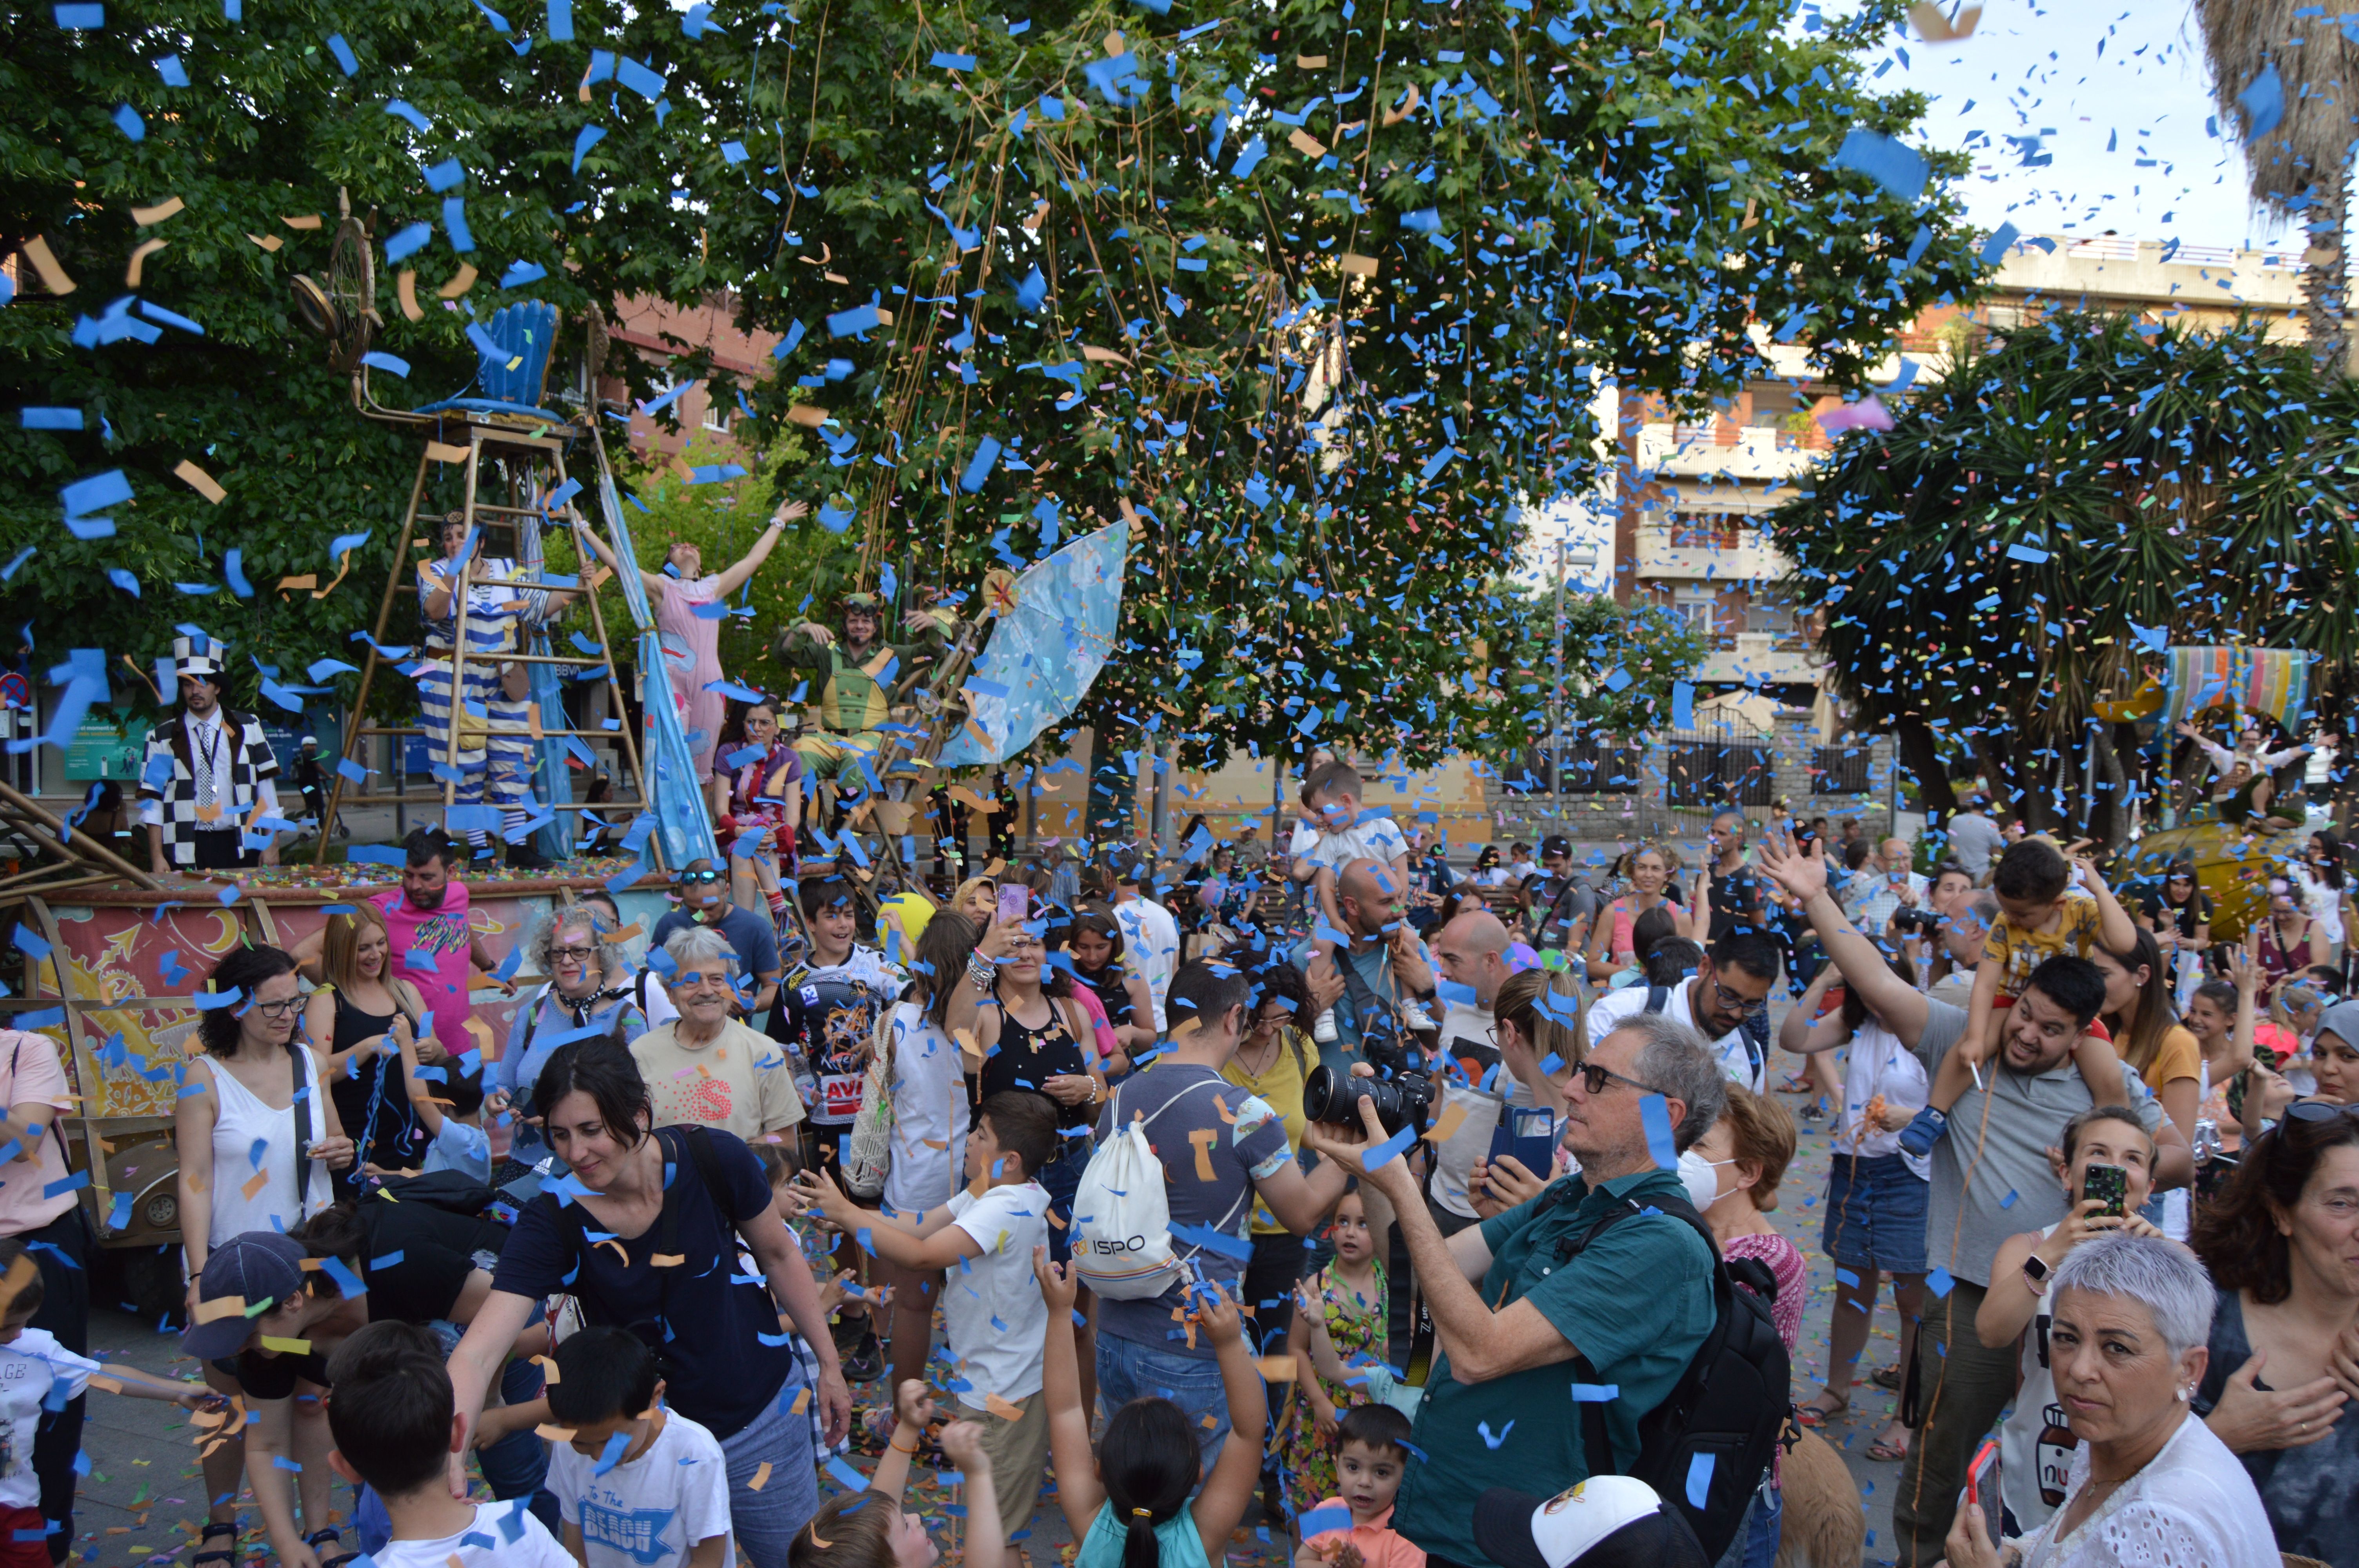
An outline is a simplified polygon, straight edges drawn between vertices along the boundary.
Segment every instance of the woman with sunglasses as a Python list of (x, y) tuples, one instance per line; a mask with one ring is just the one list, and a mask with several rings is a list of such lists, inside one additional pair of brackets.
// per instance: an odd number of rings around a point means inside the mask
[(516, 1008), (505, 1049), (484, 1075), (486, 1120), (515, 1110), (509, 1160), (494, 1174), (498, 1182), (512, 1181), (549, 1153), (530, 1093), (543, 1065), (565, 1040), (590, 1027), (607, 1034), (619, 1031), (627, 1044), (647, 1032), (649, 1024), (634, 997), (633, 971), (624, 952), (608, 938), (612, 927), (598, 911), (584, 904), (557, 908), (534, 933), (527, 955), (531, 968), (549, 979)]
[(2345, 1568), (2359, 1568), (2359, 1416), (2347, 1403), (2359, 1380), (2359, 1119), (2349, 1105), (2307, 1100), (2290, 1105), (2277, 1128), (2251, 1141), (2223, 1193), (2200, 1209), (2191, 1243), (2220, 1291), (2209, 1340), (2210, 1359), (2192, 1402), (2212, 1431), (2240, 1459), (2258, 1490), (2279, 1551)]
[[(212, 1252), (247, 1232), (283, 1234), (330, 1206), (334, 1197), (329, 1171), (352, 1167), (356, 1151), (341, 1126), (334, 1098), (322, 1092), (324, 1061), (299, 1034), (303, 1003), (294, 957), (275, 946), (235, 947), (220, 960), (211, 977), (211, 995), (234, 1000), (200, 1012), (196, 1028), (203, 1054), (187, 1060), (174, 1118), (179, 1163), (176, 1182), (187, 1273), (187, 1322), (196, 1324), (203, 1270)], [(245, 1457), (242, 1430), (235, 1440), (212, 1445), (203, 1458), (207, 1497), (216, 1499), (204, 1535), (234, 1534), (234, 1501)], [(328, 1444), (320, 1386), (308, 1382), (297, 1387), (288, 1445), (312, 1465), (324, 1467)], [(297, 1541), (283, 1487), (264, 1498), (266, 1521), (282, 1560), (299, 1562), (309, 1552), (289, 1552)], [(318, 1469), (304, 1471), (304, 1520), (322, 1545), (336, 1539), (326, 1528), (327, 1485)], [(208, 1362), (206, 1380), (223, 1394), (242, 1394), (239, 1382)]]
[(2179, 1010), (2184, 1012), (2202, 975), (2202, 955), (2212, 946), (2210, 926), (2214, 914), (2211, 898), (2201, 887), (2194, 864), (2180, 860), (2169, 866), (2161, 887), (2143, 900), (2136, 923), (2155, 934), (2160, 948), (2174, 968), (2174, 992)]

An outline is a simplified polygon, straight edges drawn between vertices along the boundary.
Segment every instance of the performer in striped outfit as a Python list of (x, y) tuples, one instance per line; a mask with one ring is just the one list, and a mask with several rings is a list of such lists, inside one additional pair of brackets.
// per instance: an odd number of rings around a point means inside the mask
[[(537, 587), (540, 562), (482, 556), (479, 540), (471, 545), (462, 513), (446, 514), (440, 531), (441, 558), (419, 566), (419, 590), (427, 659), (412, 668), (437, 777), (445, 777), (453, 715), (451, 657), (463, 628), (465, 658), (462, 667), (454, 805), (492, 805), (503, 812), (503, 834), (519, 843), (529, 817), (534, 764), (527, 665), (508, 656), (524, 651), (528, 630), (549, 623), (571, 601), (573, 592)], [(464, 607), (455, 605), (464, 551), (472, 554)], [(465, 835), (477, 855), (488, 852), (489, 835), (478, 827)], [(538, 556), (537, 530), (524, 529), (525, 550)]]

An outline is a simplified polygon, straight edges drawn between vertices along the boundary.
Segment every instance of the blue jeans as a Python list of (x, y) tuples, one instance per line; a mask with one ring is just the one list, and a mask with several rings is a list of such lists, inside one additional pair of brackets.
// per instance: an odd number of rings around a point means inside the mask
[(1072, 1204), (1093, 1150), (1093, 1141), (1087, 1137), (1067, 1139), (1060, 1136), (1057, 1156), (1046, 1162), (1034, 1177), (1048, 1192), (1055, 1221), (1049, 1225), (1050, 1260), (1060, 1264), (1071, 1260)]
[(1779, 1543), (1782, 1515), (1782, 1492), (1766, 1475), (1736, 1534), (1715, 1568), (1774, 1568)]
[[(1136, 1399), (1154, 1397), (1167, 1398), (1179, 1406), (1199, 1435), (1201, 1473), (1208, 1473), (1232, 1427), (1221, 1372), (1214, 1357), (1177, 1354), (1134, 1341), (1118, 1338), (1101, 1330), (1096, 1336), (1096, 1364), (1100, 1398), (1108, 1412)], [(1201, 1424), (1207, 1415), (1214, 1419), (1210, 1429)]]
[[(790, 1378), (759, 1416), (722, 1442), (728, 1482), (732, 1528), (739, 1549), (755, 1568), (786, 1568), (790, 1545), (797, 1532), (815, 1515), (819, 1503), (810, 1415), (788, 1412), (799, 1383)], [(748, 1486), (765, 1462), (772, 1473), (759, 1491)]]

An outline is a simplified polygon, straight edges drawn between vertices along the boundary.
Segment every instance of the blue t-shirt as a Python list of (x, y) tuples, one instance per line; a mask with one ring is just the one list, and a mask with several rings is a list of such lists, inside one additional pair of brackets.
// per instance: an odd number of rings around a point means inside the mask
[[(690, 1129), (658, 1129), (668, 1170), (668, 1205), (678, 1205), (677, 1264), (658, 1270), (651, 1263), (666, 1238), (662, 1216), (636, 1237), (593, 1240), (583, 1258), (575, 1249), (572, 1224), (560, 1216), (558, 1196), (544, 1192), (523, 1209), (495, 1274), (494, 1289), (535, 1300), (567, 1291), (580, 1302), (586, 1322), (629, 1328), (663, 1350), (668, 1402), (724, 1441), (757, 1417), (785, 1385), (795, 1365), (766, 1281), (737, 1270), (737, 1235), (770, 1206), (773, 1195), (762, 1167), (743, 1141), (723, 1130), (706, 1130), (727, 1210), (714, 1205), (687, 1145)], [(580, 1217), (590, 1233), (603, 1229), (586, 1211)]]
[(446, 1113), (441, 1130), (427, 1152), (422, 1169), (425, 1173), (441, 1170), (456, 1170), (488, 1184), (491, 1179), (492, 1165), (489, 1135), (480, 1127), (471, 1126)]
[[(759, 976), (776, 976), (782, 969), (775, 926), (768, 917), (734, 904), (715, 925), (736, 956), (739, 978), (758, 990)], [(686, 911), (673, 910), (658, 920), (650, 937), (650, 950), (660, 949), (672, 935), (700, 925)]]

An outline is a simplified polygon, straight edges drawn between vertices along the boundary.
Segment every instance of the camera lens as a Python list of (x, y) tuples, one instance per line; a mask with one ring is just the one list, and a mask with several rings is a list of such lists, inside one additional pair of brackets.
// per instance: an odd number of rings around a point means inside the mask
[(1430, 1082), (1423, 1074), (1410, 1074), (1393, 1079), (1338, 1074), (1324, 1065), (1313, 1069), (1305, 1084), (1304, 1112), (1309, 1120), (1354, 1127), (1362, 1125), (1356, 1101), (1364, 1096), (1372, 1101), (1380, 1125), (1387, 1134), (1398, 1132), (1405, 1125), (1424, 1127), (1432, 1095)]

